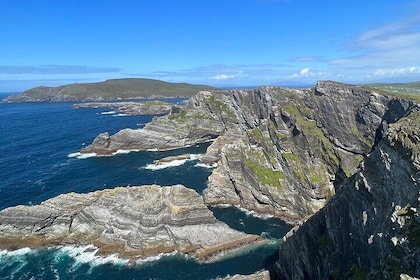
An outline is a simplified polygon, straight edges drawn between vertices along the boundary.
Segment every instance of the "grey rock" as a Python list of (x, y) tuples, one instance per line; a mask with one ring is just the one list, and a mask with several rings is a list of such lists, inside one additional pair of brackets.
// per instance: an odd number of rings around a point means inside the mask
[(285, 243), (281, 249), (277, 266), (277, 279), (399, 279), (401, 274), (406, 274), (420, 278), (420, 245), (419, 241), (420, 225), (420, 167), (418, 163), (420, 144), (420, 112), (413, 110), (409, 115), (390, 125), (383, 139), (379, 142), (361, 165), (360, 171), (344, 182), (335, 195), (326, 206), (299, 227), (295, 228), (289, 233)]
[(291, 89), (268, 86), (253, 90), (209, 91), (202, 91), (190, 99), (185, 109), (163, 117), (156, 118), (142, 129), (133, 130), (125, 129), (113, 135), (102, 134), (90, 145), (81, 151), (85, 153), (112, 154), (119, 149), (141, 150), (154, 149), (173, 149), (188, 146), (207, 141), (213, 141), (202, 159), (203, 164), (218, 165), (209, 178), (208, 188), (204, 192), (204, 198), (207, 205), (226, 204), (234, 204), (259, 213), (274, 215), (292, 224), (297, 223), (321, 209), (334, 194), (339, 183), (356, 172), (361, 161), (368, 155), (375, 144), (381, 138), (389, 125), (406, 115), (416, 104), (412, 101), (381, 95), (373, 90), (361, 87), (321, 80), (314, 89)]
[(112, 108), (116, 110), (121, 113), (129, 115), (161, 115), (168, 114), (172, 111), (178, 111), (180, 110), (179, 106), (175, 106), (174, 104), (157, 101), (150, 101), (146, 102), (89, 102), (79, 103), (72, 106), (75, 108)]
[(174, 251), (194, 257), (203, 262), (213, 261), (219, 256), (236, 249), (242, 246), (262, 241), (261, 237), (247, 234), (231, 229), (225, 224), (216, 220), (201, 198), (195, 191), (180, 185), (168, 187), (153, 186), (129, 187), (98, 191), (86, 194), (68, 193), (48, 200), (36, 206), (18, 206), (5, 209), (0, 212), (0, 249), (15, 249), (28, 246), (32, 248), (42, 248), (61, 245), (93, 245), (99, 248), (99, 255), (110, 255), (116, 253), (123, 258), (127, 258), (133, 261), (164, 253), (169, 253)]

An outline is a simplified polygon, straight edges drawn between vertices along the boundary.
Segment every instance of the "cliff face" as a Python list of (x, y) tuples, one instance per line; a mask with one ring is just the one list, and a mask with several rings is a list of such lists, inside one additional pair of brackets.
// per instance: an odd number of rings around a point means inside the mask
[(297, 229), (295, 228), (287, 239), (280, 252), (280, 258), (275, 269), (275, 278), (282, 279), (400, 279), (401, 273), (420, 278), (420, 189), (419, 185), (420, 175), (420, 112), (415, 111), (388, 127), (382, 140), (375, 146), (373, 151), (361, 165), (360, 171), (342, 183), (336, 194), (326, 206)]
[(353, 174), (359, 164), (370, 152), (389, 124), (401, 118), (415, 105), (410, 101), (384, 96), (373, 91), (354, 86), (325, 81), (317, 83), (314, 89), (301, 90), (270, 87), (264, 87), (254, 90), (239, 90), (216, 92), (201, 92), (190, 99), (186, 109), (168, 116), (158, 118), (141, 130), (123, 130), (114, 135), (103, 134), (81, 152), (112, 153), (119, 149), (167, 149), (180, 147), (210, 140), (214, 141), (203, 158), (204, 163), (219, 163), (209, 178), (208, 188), (204, 192), (204, 198), (207, 205), (224, 204), (234, 204), (264, 214), (271, 214), (282, 218), (289, 223), (295, 223), (321, 209), (334, 194), (337, 183)]

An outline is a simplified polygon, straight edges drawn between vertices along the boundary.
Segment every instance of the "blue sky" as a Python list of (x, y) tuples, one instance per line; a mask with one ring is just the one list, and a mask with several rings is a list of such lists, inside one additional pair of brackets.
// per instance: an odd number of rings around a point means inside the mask
[(0, 0), (0, 92), (14, 92), (40, 85), (52, 86), (76, 82), (94, 82), (114, 78), (143, 77), (175, 82), (184, 82), (206, 84), (217, 86), (300, 85), (312, 85), (318, 80), (333, 80), (351, 83), (420, 81), (420, 0), (371, 0), (367, 1), (297, 0), (179, 0), (130, 1), (40, 0), (36, 1), (18, 0)]

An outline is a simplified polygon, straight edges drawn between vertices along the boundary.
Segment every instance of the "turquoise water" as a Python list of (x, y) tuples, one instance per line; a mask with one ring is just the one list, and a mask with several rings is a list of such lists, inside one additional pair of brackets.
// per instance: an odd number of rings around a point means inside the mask
[[(8, 104), (0, 103), (0, 209), (21, 204), (32, 205), (63, 193), (74, 192), (83, 193), (118, 186), (152, 184), (171, 185), (180, 183), (201, 193), (206, 186), (211, 170), (196, 165), (197, 161), (192, 160), (178, 166), (170, 166), (156, 171), (146, 167), (158, 158), (186, 153), (199, 155), (204, 153), (209, 144), (202, 144), (188, 148), (162, 152), (135, 152), (107, 157), (96, 157), (81, 159), (72, 156), (102, 132), (107, 131), (111, 134), (123, 128), (137, 128), (152, 120), (151, 116), (118, 116), (111, 114), (102, 114), (110, 109), (73, 109), (70, 103), (34, 103)], [(279, 242), (272, 239), (270, 244), (248, 249), (244, 252), (215, 263), (203, 265), (181, 255), (163, 256), (159, 259), (135, 265), (127, 265), (124, 261), (117, 258), (101, 259), (78, 248), (53, 248), (46, 250), (21, 250), (13, 252), (0, 251), (0, 279), (169, 279), (207, 279), (239, 273), (248, 274), (269, 266), (275, 261)], [(269, 238), (281, 238), (289, 227), (275, 219), (259, 219), (234, 208), (212, 208), (216, 217), (236, 229), (246, 232), (258, 234)], [(172, 99), (174, 103), (183, 101), (180, 99)]]

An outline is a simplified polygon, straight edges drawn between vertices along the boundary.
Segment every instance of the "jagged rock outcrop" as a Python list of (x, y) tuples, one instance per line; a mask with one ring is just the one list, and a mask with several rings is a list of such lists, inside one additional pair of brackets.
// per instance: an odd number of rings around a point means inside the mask
[(280, 251), (280, 258), (272, 273), (275, 279), (399, 279), (402, 274), (420, 278), (420, 164), (420, 112), (416, 107), (409, 115), (390, 125), (372, 151), (362, 163), (359, 171), (343, 183), (329, 203), (300, 227), (293, 229)]
[(73, 105), (73, 108), (112, 108), (116, 110), (121, 113), (128, 115), (153, 115), (168, 114), (172, 111), (179, 111), (180, 107), (173, 104), (159, 101), (150, 101), (146, 102), (88, 102), (80, 103)]
[(180, 185), (168, 187), (153, 186), (129, 187), (98, 191), (86, 194), (68, 193), (48, 200), (36, 206), (18, 206), (5, 209), (0, 212), (0, 249), (15, 249), (24, 247), (41, 248), (62, 245), (73, 245), (80, 246), (92, 244), (98, 248), (101, 255), (110, 255), (116, 253), (121, 257), (135, 260), (175, 251), (195, 257), (200, 261), (212, 261), (216, 257), (239, 247), (261, 241), (261, 237), (247, 234), (231, 229), (225, 224), (216, 220), (211, 212), (205, 205), (202, 198), (193, 190)]
[(413, 101), (382, 95), (370, 89), (322, 80), (312, 89), (292, 89), (273, 87), (263, 87), (255, 90), (209, 91), (200, 92), (194, 97), (190, 99), (185, 109), (177, 113), (154, 119), (152, 123), (139, 130), (125, 129), (110, 137), (107, 133), (98, 136), (91, 145), (81, 151), (87, 153), (112, 153), (119, 149), (168, 149), (186, 146), (205, 141), (214, 140), (202, 159), (202, 163), (211, 164), (217, 162), (218, 166), (209, 178), (208, 188), (204, 192), (204, 198), (207, 205), (226, 204), (233, 204), (264, 214), (275, 215), (290, 223), (295, 223), (321, 209), (335, 193), (335, 186), (342, 180), (354, 174), (360, 162), (368, 155), (375, 144), (382, 136), (389, 124), (395, 122), (417, 105)]
[(157, 117), (153, 119), (152, 123), (147, 124), (143, 129), (124, 129), (111, 136), (107, 133), (102, 133), (88, 146), (80, 152), (84, 153), (111, 154), (119, 150), (145, 150), (152, 149), (165, 150), (189, 146), (200, 143), (212, 140), (222, 134), (225, 130), (223, 123), (217, 118), (211, 115), (205, 110), (191, 108), (187, 106), (187, 109), (174, 112), (167, 116)]

